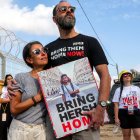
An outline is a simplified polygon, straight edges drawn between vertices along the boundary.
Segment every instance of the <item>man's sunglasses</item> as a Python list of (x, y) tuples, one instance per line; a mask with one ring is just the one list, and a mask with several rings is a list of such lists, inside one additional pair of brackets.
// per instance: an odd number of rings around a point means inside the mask
[(32, 52), (33, 54), (38, 55), (42, 53), (42, 52), (47, 54), (48, 53), (48, 49), (46, 48), (42, 48), (44, 49), (38, 49), (32, 50)]
[(72, 13), (74, 13), (76, 8), (72, 6), (66, 7), (68, 6), (60, 6), (62, 7), (58, 7), (58, 11), (62, 13), (64, 13), (68, 11), (68, 10)]
[(127, 74), (123, 74), (123, 77), (131, 77), (133, 76), (129, 73), (125, 73)]

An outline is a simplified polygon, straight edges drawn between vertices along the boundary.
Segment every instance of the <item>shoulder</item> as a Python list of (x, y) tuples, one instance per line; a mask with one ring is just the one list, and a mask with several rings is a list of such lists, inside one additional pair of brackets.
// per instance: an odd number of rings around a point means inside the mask
[(81, 37), (90, 41), (93, 41), (98, 42), (98, 40), (94, 37), (82, 34), (79, 34), (79, 37)]
[(118, 87), (115, 92), (120, 92), (120, 87)]
[(2, 91), (4, 91), (8, 89), (6, 88), (8, 87), (4, 86), (2, 87)]
[(45, 44), (45, 48), (51, 48), (49, 47), (53, 46), (58, 43), (59, 39), (58, 37), (57, 39), (51, 42), (46, 45)]
[(15, 75), (15, 79), (17, 79), (28, 78), (29, 74), (30, 73), (27, 72), (23, 73), (19, 73)]
[(140, 90), (140, 88), (138, 86), (134, 85), (133, 85), (130, 87)]

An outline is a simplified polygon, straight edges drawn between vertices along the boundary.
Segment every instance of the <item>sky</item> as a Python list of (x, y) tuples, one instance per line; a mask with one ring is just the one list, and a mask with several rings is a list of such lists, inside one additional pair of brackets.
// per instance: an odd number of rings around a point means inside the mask
[[(109, 70), (112, 77), (117, 76), (117, 72), (116, 63), (118, 66), (119, 72), (124, 69), (130, 70), (131, 69), (135, 69), (140, 72), (140, 62), (139, 64), (140, 56), (140, 0), (69, 0), (68, 2), (72, 5), (76, 7), (75, 15), (76, 17), (76, 23), (75, 28), (78, 33), (80, 33), (92, 36), (98, 39), (101, 44), (109, 62)], [(55, 5), (60, 1), (58, 0), (0, 0), (0, 26), (15, 33), (17, 37), (18, 37), (27, 42), (37, 40), (43, 43), (44, 45), (54, 40), (59, 37), (59, 33), (57, 29), (57, 26), (53, 23), (52, 18), (52, 10)], [(90, 25), (82, 9), (83, 8), (91, 24)]]

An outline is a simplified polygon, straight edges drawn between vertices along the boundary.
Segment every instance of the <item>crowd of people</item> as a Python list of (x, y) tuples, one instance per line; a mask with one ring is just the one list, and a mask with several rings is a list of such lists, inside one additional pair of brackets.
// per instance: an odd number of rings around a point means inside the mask
[[(38, 81), (38, 77), (37, 73), (45, 69), (61, 65), (84, 57), (88, 57), (91, 68), (94, 67), (100, 78), (99, 93), (98, 102), (96, 108), (92, 109), (91, 111), (83, 112), (84, 115), (88, 115), (91, 119), (91, 121), (88, 129), (58, 139), (61, 140), (100, 140), (100, 133), (99, 128), (104, 125), (104, 113), (107, 106), (107, 101), (109, 97), (110, 89), (110, 84), (111, 80), (108, 68), (108, 62), (104, 52), (100, 44), (96, 38), (89, 36), (84, 35), (76, 32), (74, 27), (76, 20), (74, 12), (76, 8), (66, 1), (61, 1), (53, 8), (53, 21), (57, 26), (60, 34), (59, 38), (43, 47), (43, 45), (38, 41), (29, 42), (23, 49), (23, 58), (25, 62), (31, 69), (31, 71), (17, 74), (12, 82), (8, 83), (8, 77), (14, 78), (10, 75), (5, 78), (6, 83), (3, 90), (7, 91), (7, 83), (8, 85), (8, 93), (10, 98), (0, 98), (1, 103), (1, 116), (5, 119), (3, 114), (10, 110), (12, 118), (4, 127), (9, 130), (4, 132), (8, 132), (8, 134), (1, 133), (4, 137), (1, 136), (2, 140), (6, 140), (8, 135), (8, 140), (21, 140), (19, 139), (28, 140), (56, 140), (56, 139), (51, 123), (43, 98), (40, 86)], [(138, 118), (139, 116), (139, 112), (134, 110), (139, 110), (139, 88), (131, 85), (132, 75), (128, 72), (124, 73), (120, 76), (121, 86), (120, 88), (116, 90), (115, 95), (113, 101), (115, 105), (115, 122), (120, 124), (122, 128), (124, 139), (130, 140), (129, 138), (132, 127), (136, 140), (140, 140), (140, 123), (139, 119), (135, 119), (135, 111)], [(68, 79), (67, 75), (63, 75), (61, 78), (62, 89), (65, 94), (72, 96), (78, 95), (79, 91), (78, 87), (70, 84), (70, 79)], [(135, 95), (132, 99), (132, 103), (135, 98), (138, 98), (133, 106), (133, 113), (129, 115), (128, 103), (124, 104), (124, 98), (130, 95), (130, 94)], [(82, 51), (84, 55), (76, 56), (72, 55), (68, 55), (68, 51)], [(1, 129), (4, 125), (0, 122), (0, 130), (4, 131), (4, 129)], [(77, 43), (77, 50), (67, 48), (75, 48), (75, 43)], [(78, 49), (81, 43), (83, 50)], [(70, 88), (74, 87), (73, 91), (70, 92)], [(67, 49), (63, 50), (64, 46), (66, 48)], [(132, 105), (130, 108), (132, 112)], [(69, 87), (67, 86), (69, 81)], [(2, 108), (4, 109), (2, 113)], [(129, 122), (131, 121), (136, 123)]]

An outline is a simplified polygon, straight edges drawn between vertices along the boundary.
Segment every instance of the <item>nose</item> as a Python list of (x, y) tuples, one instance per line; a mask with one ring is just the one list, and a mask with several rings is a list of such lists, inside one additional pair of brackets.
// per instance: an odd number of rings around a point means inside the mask
[(42, 55), (48, 54), (46, 53), (42, 50), (41, 52), (41, 56)]
[(67, 10), (67, 12), (71, 12), (71, 8), (68, 7)]
[(43, 56), (48, 54), (43, 50), (41, 50), (40, 55)]

